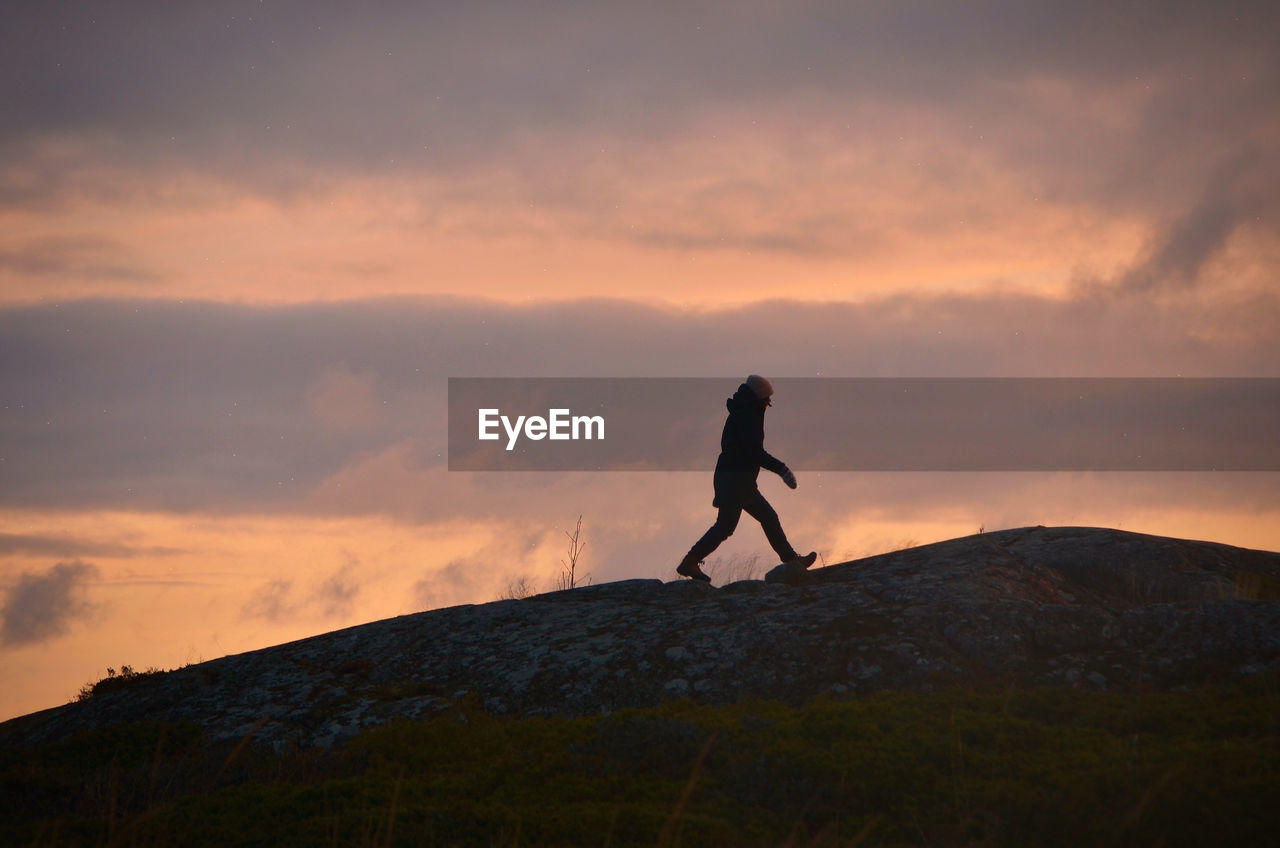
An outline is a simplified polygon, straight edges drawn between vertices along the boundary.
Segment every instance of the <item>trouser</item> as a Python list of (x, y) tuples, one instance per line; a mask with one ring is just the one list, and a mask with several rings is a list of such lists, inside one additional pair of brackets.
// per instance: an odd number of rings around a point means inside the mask
[(788, 541), (779, 521), (778, 515), (759, 490), (755, 489), (745, 500), (719, 498), (718, 515), (716, 521), (694, 545), (686, 556), (686, 561), (701, 562), (735, 531), (743, 510), (759, 521), (771, 546), (783, 562), (795, 559), (798, 555)]

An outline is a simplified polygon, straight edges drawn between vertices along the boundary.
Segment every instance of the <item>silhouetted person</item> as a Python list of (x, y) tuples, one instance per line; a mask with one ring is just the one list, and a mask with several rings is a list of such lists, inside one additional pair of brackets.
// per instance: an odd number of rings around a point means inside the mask
[(816, 558), (816, 551), (801, 558), (788, 541), (776, 513), (757, 487), (757, 479), (761, 467), (777, 473), (791, 490), (797, 487), (795, 476), (785, 464), (765, 451), (763, 423), (765, 410), (770, 406), (773, 389), (768, 380), (758, 375), (751, 375), (726, 402), (728, 414), (722, 434), (721, 447), (713, 478), (715, 496), (711, 504), (719, 510), (715, 523), (690, 549), (676, 569), (680, 575), (709, 582), (711, 578), (700, 569), (700, 563), (734, 532), (743, 510), (759, 521), (770, 544), (784, 563), (800, 559), (809, 567)]

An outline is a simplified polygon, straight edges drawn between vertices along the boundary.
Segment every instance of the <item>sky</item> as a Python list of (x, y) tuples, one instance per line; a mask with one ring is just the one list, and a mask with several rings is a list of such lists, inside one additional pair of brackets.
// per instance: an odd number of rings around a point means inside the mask
[[(0, 30), (0, 719), (64, 703), (111, 667), (170, 668), (422, 609), (498, 599), (520, 577), (539, 590), (554, 585), (578, 516), (586, 546), (578, 567), (593, 581), (674, 576), (675, 563), (714, 518), (708, 472), (448, 472), (445, 393), (448, 377), (722, 377), (704, 419), (715, 439), (725, 399), (750, 372), (783, 377), (1280, 377), (1280, 10), (1272, 3), (977, 2), (263, 3), (19, 3)], [(976, 532), (1035, 524), (1095, 525), (1280, 550), (1280, 482), (1273, 473), (812, 473), (792, 492), (769, 474), (760, 482), (796, 546), (832, 562)], [(708, 565), (724, 579), (772, 564), (762, 532), (747, 519)], [(769, 420), (803, 414), (777, 396)]]

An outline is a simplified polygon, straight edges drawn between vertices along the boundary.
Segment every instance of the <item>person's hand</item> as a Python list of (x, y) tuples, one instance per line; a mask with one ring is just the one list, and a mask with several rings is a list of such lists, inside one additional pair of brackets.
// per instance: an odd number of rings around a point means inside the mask
[(784, 468), (780, 475), (785, 484), (791, 489), (797, 489), (797, 483), (795, 475), (788, 467), (784, 467)]

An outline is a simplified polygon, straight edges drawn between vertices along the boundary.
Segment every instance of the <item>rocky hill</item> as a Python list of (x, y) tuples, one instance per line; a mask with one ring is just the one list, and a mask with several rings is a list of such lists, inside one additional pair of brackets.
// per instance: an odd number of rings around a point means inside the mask
[(800, 702), (824, 693), (846, 698), (888, 687), (926, 691), (970, 680), (1120, 689), (1194, 687), (1280, 667), (1280, 554), (1097, 528), (1031, 527), (971, 536), (810, 570), (785, 583), (742, 581), (718, 588), (690, 581), (627, 580), (515, 600), (441, 609), (389, 619), (147, 677), (85, 700), (0, 724), (0, 748), (61, 739), (78, 730), (144, 719), (196, 721), (214, 738), (253, 739), (275, 745), (331, 745), (367, 727), (399, 717), (426, 717), (468, 697), (492, 713), (514, 715), (602, 713), (679, 697), (720, 703), (750, 697)]

